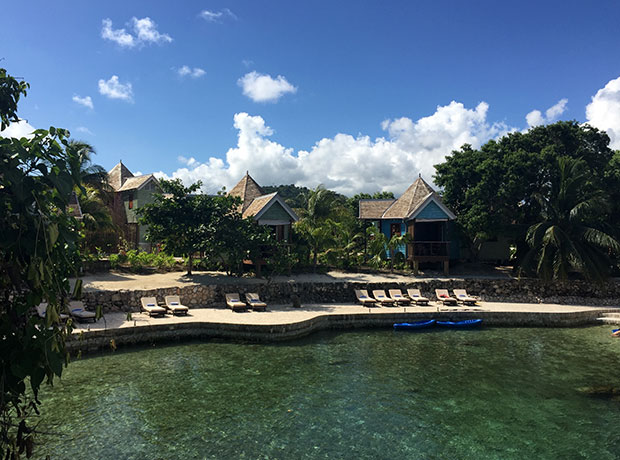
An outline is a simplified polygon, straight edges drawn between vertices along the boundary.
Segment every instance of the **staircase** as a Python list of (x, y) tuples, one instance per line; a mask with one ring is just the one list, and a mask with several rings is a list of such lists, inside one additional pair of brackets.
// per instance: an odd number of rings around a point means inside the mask
[(620, 325), (620, 313), (618, 312), (607, 312), (609, 313), (605, 313), (605, 316), (597, 318), (597, 321), (602, 322), (600, 323), (607, 324)]

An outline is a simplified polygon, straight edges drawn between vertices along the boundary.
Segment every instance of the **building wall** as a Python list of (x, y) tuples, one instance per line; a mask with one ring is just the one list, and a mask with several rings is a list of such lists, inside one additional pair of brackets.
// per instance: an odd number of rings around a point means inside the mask
[[(406, 233), (406, 226), (404, 222), (400, 219), (388, 219), (380, 221), (380, 231), (386, 236), (388, 240), (391, 238), (391, 224), (400, 224), (400, 234), (402, 235)], [(406, 256), (406, 245), (400, 245), (396, 250)], [(390, 255), (388, 251), (388, 257), (391, 257), (391, 253)]]
[(430, 201), (421, 211), (416, 217), (418, 219), (449, 219), (448, 215), (433, 201)]
[(279, 220), (291, 222), (292, 220), (290, 216), (282, 206), (279, 202), (274, 202), (264, 214), (263, 213), (260, 220)]
[[(159, 191), (158, 187), (153, 183), (149, 183), (143, 188), (144, 189), (120, 192), (127, 224), (138, 224), (138, 233), (137, 240), (139, 249), (150, 250), (150, 244), (145, 240), (145, 235), (147, 227), (143, 225), (139, 224), (139, 219), (136, 210), (154, 201), (154, 193)], [(133, 200), (133, 204), (131, 210), (129, 206), (131, 197)]]

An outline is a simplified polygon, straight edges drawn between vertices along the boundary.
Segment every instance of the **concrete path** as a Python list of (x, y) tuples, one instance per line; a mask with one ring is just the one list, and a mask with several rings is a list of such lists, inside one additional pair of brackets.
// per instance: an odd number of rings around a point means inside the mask
[(270, 305), (268, 312), (234, 312), (227, 308), (206, 308), (190, 309), (188, 316), (174, 316), (169, 314), (164, 317), (150, 317), (145, 313), (131, 313), (131, 320), (127, 320), (127, 313), (106, 313), (105, 320), (101, 319), (96, 323), (79, 323), (75, 325), (77, 331), (112, 329), (157, 325), (170, 325), (195, 322), (221, 324), (266, 325), (283, 325), (297, 323), (315, 318), (322, 315), (390, 314), (399, 313), (476, 312), (559, 313), (569, 313), (591, 311), (602, 311), (612, 313), (620, 313), (620, 308), (547, 304), (522, 304), (491, 302), (480, 302), (480, 306), (472, 307), (449, 307), (432, 304), (427, 307), (377, 307), (369, 308), (354, 304), (316, 304), (304, 305), (298, 309), (287, 306)]

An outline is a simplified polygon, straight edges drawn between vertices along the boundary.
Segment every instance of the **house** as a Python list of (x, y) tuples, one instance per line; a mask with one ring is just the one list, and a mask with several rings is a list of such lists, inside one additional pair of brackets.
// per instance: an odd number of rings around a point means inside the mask
[(240, 211), (243, 218), (252, 217), (260, 225), (270, 226), (277, 240), (278, 241), (290, 242), (291, 230), (291, 225), (299, 219), (293, 210), (289, 207), (278, 193), (265, 194), (261, 188), (247, 171), (246, 174), (227, 194), (241, 198), (241, 207)]
[(413, 242), (399, 249), (417, 273), (420, 263), (427, 262), (438, 262), (443, 264), (444, 273), (448, 274), (451, 251), (458, 251), (458, 247), (450, 248), (449, 227), (449, 222), (457, 218), (443, 203), (439, 195), (420, 177), (397, 199), (381, 199), (359, 200), (359, 218), (366, 221), (370, 221), (377, 225), (381, 232), (389, 238), (395, 235), (409, 234)]
[(135, 176), (121, 161), (108, 172), (108, 181), (114, 192), (114, 198), (112, 208), (112, 215), (114, 223), (121, 229), (124, 237), (131, 248), (137, 248), (145, 250), (151, 250), (151, 244), (145, 240), (146, 227), (138, 223), (137, 209), (154, 201), (154, 193), (160, 192), (159, 183), (153, 174)]

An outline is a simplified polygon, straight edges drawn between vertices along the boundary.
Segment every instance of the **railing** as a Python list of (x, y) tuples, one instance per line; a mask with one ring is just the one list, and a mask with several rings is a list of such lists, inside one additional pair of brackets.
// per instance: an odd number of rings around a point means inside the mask
[(415, 242), (408, 244), (408, 251), (409, 257), (414, 259), (431, 257), (432, 258), (449, 258), (449, 241), (415, 241)]

